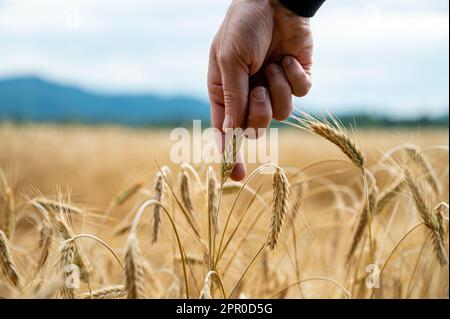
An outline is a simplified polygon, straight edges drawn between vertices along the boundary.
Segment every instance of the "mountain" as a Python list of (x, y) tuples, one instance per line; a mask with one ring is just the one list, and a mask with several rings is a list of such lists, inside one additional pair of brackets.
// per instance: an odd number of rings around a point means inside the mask
[[(192, 123), (193, 118), (209, 122), (209, 108), (207, 102), (190, 97), (180, 96), (166, 97), (150, 94), (130, 95), (113, 95), (101, 94), (50, 82), (36, 77), (23, 77), (17, 78), (0, 79), (0, 122), (7, 120), (17, 122), (43, 122), (95, 124), (106, 123), (135, 126), (183, 126)], [(350, 126), (356, 123), (358, 127), (448, 127), (448, 113), (436, 118), (398, 119), (363, 113), (359, 114), (336, 114), (345, 126)], [(278, 122), (272, 121), (273, 126), (281, 126)]]
[(171, 125), (185, 123), (194, 119), (209, 120), (209, 105), (203, 101), (188, 97), (179, 96), (171, 97), (163, 97), (149, 94), (131, 95), (112, 95), (100, 94), (50, 82), (34, 77), (23, 77), (21, 78), (0, 79), (0, 120), (10, 120), (24, 122), (53, 122), (110, 123), (128, 125)]

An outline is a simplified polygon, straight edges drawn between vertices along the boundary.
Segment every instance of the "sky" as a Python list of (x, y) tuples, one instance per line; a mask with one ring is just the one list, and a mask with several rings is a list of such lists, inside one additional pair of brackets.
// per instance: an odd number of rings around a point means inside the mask
[[(230, 1), (218, 0), (127, 0), (0, 0), (0, 78), (22, 75), (37, 75), (52, 80), (106, 93), (140, 93), (145, 92), (169, 95), (190, 95), (207, 100), (206, 78), (209, 48), (214, 35), (225, 15)], [(295, 100), (295, 106), (329, 112), (361, 112), (399, 117), (411, 117), (446, 114), (449, 102), (449, 0), (328, 0), (311, 20), (315, 44), (313, 75), (313, 88), (307, 97)]]

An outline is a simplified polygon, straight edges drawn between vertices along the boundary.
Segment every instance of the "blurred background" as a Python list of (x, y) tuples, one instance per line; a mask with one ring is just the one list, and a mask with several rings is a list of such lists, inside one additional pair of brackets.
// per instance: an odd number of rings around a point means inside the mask
[[(193, 118), (209, 120), (209, 113), (206, 82), (209, 47), (213, 37), (226, 13), (230, 1), (220, 0), (153, 0), (149, 1), (87, 0), (0, 0), (0, 121), (19, 122), (108, 123), (145, 126), (172, 126), (190, 122)], [(357, 125), (375, 124), (447, 125), (449, 97), (449, 2), (445, 0), (343, 0), (339, 1), (326, 1), (312, 21), (315, 43), (313, 87), (308, 97), (295, 100), (296, 108), (337, 114), (341, 118), (358, 118)]]

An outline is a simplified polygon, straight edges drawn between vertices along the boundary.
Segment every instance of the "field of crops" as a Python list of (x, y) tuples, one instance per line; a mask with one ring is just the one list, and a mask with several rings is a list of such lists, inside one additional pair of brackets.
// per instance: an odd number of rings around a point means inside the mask
[[(210, 165), (174, 165), (169, 158), (170, 148), (169, 131), (102, 127), (23, 125), (0, 124), (0, 298), (359, 298), (448, 298), (448, 130), (359, 130), (354, 133), (311, 120), (301, 124), (303, 129), (291, 128), (280, 131), (278, 165), (249, 165), (248, 179), (238, 184), (230, 180), (228, 163)], [(260, 174), (269, 166), (273, 168), (270, 174)]]

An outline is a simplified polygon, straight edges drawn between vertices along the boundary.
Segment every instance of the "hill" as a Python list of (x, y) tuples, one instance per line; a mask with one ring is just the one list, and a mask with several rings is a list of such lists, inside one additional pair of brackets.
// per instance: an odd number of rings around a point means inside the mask
[(72, 87), (57, 84), (33, 77), (25, 78), (15, 78), (0, 80), (0, 120), (9, 120), (21, 122), (78, 122), (91, 124), (98, 123), (111, 123), (129, 125), (149, 125), (180, 124), (193, 118), (205, 120), (209, 118), (208, 103), (189, 97), (178, 96), (172, 97), (163, 97), (149, 94), (137, 95), (108, 95), (95, 93)]

